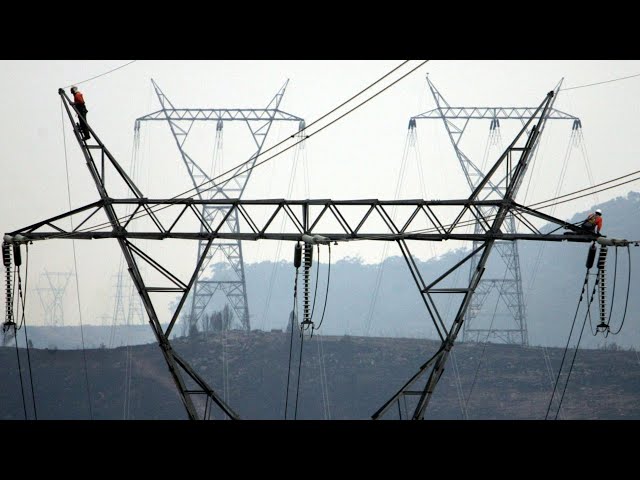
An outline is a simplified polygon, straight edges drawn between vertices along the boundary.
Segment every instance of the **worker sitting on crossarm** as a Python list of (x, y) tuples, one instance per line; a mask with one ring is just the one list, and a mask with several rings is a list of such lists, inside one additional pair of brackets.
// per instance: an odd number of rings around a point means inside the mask
[(600, 234), (602, 229), (603, 222), (602, 217), (602, 213), (600, 209), (596, 209), (595, 212), (590, 214), (585, 221), (581, 224), (581, 228), (585, 229), (591, 232), (591, 233)]

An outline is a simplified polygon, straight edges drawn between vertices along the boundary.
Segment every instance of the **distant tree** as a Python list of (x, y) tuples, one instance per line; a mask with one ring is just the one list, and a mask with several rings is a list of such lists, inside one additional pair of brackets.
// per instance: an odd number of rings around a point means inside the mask
[(5, 346), (9, 344), (14, 337), (14, 329), (10, 328), (6, 330), (3, 329), (2, 336), (2, 342), (3, 346)]
[(622, 350), (622, 347), (615, 342), (610, 342), (612, 343), (604, 343), (604, 345), (601, 345), (600, 349), (608, 351), (618, 351)]
[(187, 336), (188, 330), (189, 320), (185, 317), (182, 318), (181, 327), (181, 336), (183, 337)]
[(210, 318), (211, 328), (212, 332), (213, 332), (217, 333), (221, 331), (221, 313), (217, 311), (216, 311), (211, 314)]
[(190, 322), (188, 333), (189, 337), (196, 337), (199, 332), (197, 324), (197, 322)]
[(226, 304), (221, 312), (221, 326), (222, 330), (226, 331), (230, 329), (229, 328), (231, 324), (232, 317), (232, 313), (230, 309), (228, 304)]
[(285, 331), (288, 333), (290, 333), (293, 325), (294, 323), (295, 313), (293, 309), (290, 313), (288, 321), (286, 327)]

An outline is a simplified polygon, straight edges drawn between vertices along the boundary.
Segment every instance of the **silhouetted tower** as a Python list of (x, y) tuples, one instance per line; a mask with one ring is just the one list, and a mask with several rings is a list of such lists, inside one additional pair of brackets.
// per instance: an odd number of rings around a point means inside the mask
[[(185, 166), (200, 200), (241, 198), (251, 174), (251, 168), (256, 162), (274, 121), (298, 121), (299, 130), (305, 129), (303, 119), (279, 110), (280, 105), (288, 83), (287, 81), (264, 109), (227, 109), (175, 108), (153, 79), (152, 81), (162, 109), (137, 119), (135, 125), (136, 133), (142, 121), (167, 121), (175, 140)], [(217, 240), (208, 251), (205, 261), (201, 263), (191, 298), (191, 309), (188, 319), (190, 325), (197, 323), (217, 290), (221, 290), (226, 296), (237, 319), (244, 330), (250, 330), (249, 312), (241, 240)], [(230, 180), (222, 181), (213, 179), (221, 170), (221, 154), (214, 152), (214, 163), (208, 173), (187, 151), (185, 144), (194, 123), (200, 121), (215, 122), (216, 128), (215, 150), (220, 151), (222, 144), (223, 122), (236, 121), (244, 122), (250, 131), (255, 147), (255, 152), (233, 172)], [(239, 215), (237, 210), (232, 210), (227, 206), (203, 205), (200, 210), (208, 226), (216, 225), (222, 218), (233, 233), (239, 231)], [(205, 271), (214, 256), (223, 258), (225, 266), (230, 266), (231, 278), (219, 279), (205, 279)], [(198, 260), (206, 248), (208, 243), (201, 239), (198, 246)], [(201, 226), (201, 233), (207, 233), (207, 227)]]
[[(495, 247), (505, 265), (505, 276), (484, 278), (480, 281), (468, 309), (466, 320), (463, 326), (463, 340), (484, 341), (491, 338), (506, 343), (528, 345), (528, 337), (525, 306), (523, 294), (518, 242), (496, 241)], [(500, 121), (518, 120), (524, 125), (536, 111), (536, 107), (451, 107), (427, 75), (427, 81), (437, 108), (410, 118), (409, 129), (415, 129), (417, 120), (442, 120), (449, 138), (471, 191), (474, 191), (486, 173), (464, 153), (461, 147), (461, 140), (471, 120), (490, 120), (489, 142), (494, 144), (499, 137)], [(514, 321), (512, 326), (492, 327), (487, 325), (480, 328), (477, 318), (487, 297), (494, 288), (497, 292), (499, 299), (503, 301)], [(493, 193), (503, 197), (507, 187), (506, 176), (501, 180), (488, 182), (484, 188), (480, 198), (486, 198)], [(581, 129), (581, 121), (575, 116), (551, 108), (547, 120), (569, 120), (573, 122), (573, 131)], [(505, 219), (504, 228), (506, 233), (516, 232), (516, 220), (510, 212)], [(496, 207), (479, 207), (482, 215), (491, 218), (497, 211)], [(473, 233), (484, 232), (484, 226), (476, 221)], [(470, 263), (470, 276), (475, 271), (477, 260), (474, 256)], [(477, 249), (481, 242), (475, 241), (471, 250)]]

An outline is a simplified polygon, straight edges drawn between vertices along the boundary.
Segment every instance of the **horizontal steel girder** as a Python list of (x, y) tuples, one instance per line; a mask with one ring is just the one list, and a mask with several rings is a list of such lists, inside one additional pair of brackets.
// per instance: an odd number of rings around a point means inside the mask
[[(112, 199), (108, 198), (9, 233), (9, 237), (22, 236), (9, 241), (27, 241), (61, 238), (76, 239), (131, 238), (159, 240), (166, 239), (207, 240), (212, 239), (256, 240), (263, 239), (301, 241), (304, 234), (319, 235), (334, 241), (363, 240), (415, 240), (432, 241), (455, 240), (475, 241), (498, 240), (530, 240), (592, 242), (596, 236), (562, 220), (524, 206), (502, 200), (404, 200), (392, 201), (370, 200), (254, 200), (233, 199), (197, 200), (190, 198), (160, 200), (142, 199)], [(464, 233), (463, 228), (478, 217), (488, 225), (494, 216), (482, 214), (480, 206), (500, 206), (504, 204), (526, 222), (522, 222), (527, 232), (480, 231), (475, 233)], [(118, 205), (130, 207), (132, 212), (119, 218), (124, 228), (112, 229), (102, 224), (95, 224), (91, 227), (86, 227), (87, 220), (96, 216), (96, 211)], [(151, 231), (126, 231), (127, 226), (133, 225), (146, 215), (142, 212), (164, 210), (168, 216), (169, 207), (174, 210), (166, 226), (158, 222)], [(223, 205), (229, 207), (227, 214), (216, 224), (209, 225), (198, 212), (198, 205)], [(533, 217), (571, 231), (572, 235), (544, 234), (530, 223)], [(411, 213), (404, 223), (393, 222), (385, 207), (408, 206)], [(178, 231), (176, 224), (186, 216), (190, 216), (203, 227), (200, 232)], [(275, 219), (283, 216), (289, 219), (288, 231), (277, 232)], [(227, 227), (227, 217), (235, 213), (241, 219), (235, 232)], [(65, 220), (71, 215), (86, 219), (74, 222), (77, 227), (72, 230), (63, 227), (69, 224)], [(330, 232), (317, 225), (324, 220), (331, 220), (335, 225)], [(380, 231), (363, 233), (377, 220), (376, 228)], [(448, 223), (442, 218), (443, 212), (456, 219)], [(254, 208), (262, 208), (259, 222)], [(304, 228), (304, 215), (308, 215), (308, 229)]]
[[(513, 119), (518, 120), (531, 118), (536, 111), (537, 107), (444, 107), (440, 109), (434, 109), (410, 118), (415, 120), (426, 119), (488, 119), (509, 120)], [(554, 109), (550, 109), (547, 120), (579, 120), (579, 118), (561, 111)]]
[(169, 108), (157, 111), (144, 116), (137, 119), (136, 122), (149, 121), (165, 121), (169, 120), (176, 121), (182, 120), (189, 121), (263, 121), (267, 120), (286, 121), (293, 121), (302, 122), (303, 119), (294, 115), (275, 109), (174, 109)]

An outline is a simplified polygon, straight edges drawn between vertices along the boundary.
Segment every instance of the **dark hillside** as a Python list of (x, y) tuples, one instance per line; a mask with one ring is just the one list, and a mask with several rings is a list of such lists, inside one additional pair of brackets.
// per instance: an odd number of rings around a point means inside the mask
[[(435, 342), (419, 339), (348, 337), (316, 337), (304, 341), (297, 419), (367, 419), (402, 385), (435, 350)], [(222, 338), (214, 335), (175, 340), (175, 347), (211, 384), (221, 396), (227, 394), (231, 406), (245, 419), (283, 419), (290, 338), (288, 333), (255, 331), (249, 334), (233, 331), (227, 335), (225, 354), (228, 361), (229, 391), (224, 393), (222, 378)], [(488, 344), (484, 352), (482, 344), (460, 343), (453, 350), (469, 419), (544, 419), (553, 384), (541, 348)], [(157, 345), (141, 345), (128, 348), (86, 350), (93, 419), (179, 419), (187, 418)], [(635, 351), (611, 350), (580, 350), (564, 397), (561, 419), (640, 419), (640, 362)], [(83, 351), (31, 349), (31, 360), (39, 419), (78, 419), (89, 418)], [(3, 368), (0, 374), (0, 419), (22, 419), (23, 411), (15, 348), (3, 347), (0, 352)], [(454, 358), (450, 358), (447, 368), (428, 409), (428, 418), (461, 419), (460, 397), (454, 372)], [(298, 338), (294, 342), (288, 419), (294, 415), (299, 345)], [(549, 348), (548, 353), (554, 372), (559, 368), (563, 349)], [(29, 386), (26, 351), (20, 350), (25, 389)], [(322, 346), (327, 388), (323, 395), (319, 355)], [(131, 359), (130, 383), (126, 382), (127, 351)], [(31, 398), (27, 391), (27, 409), (32, 418)]]

